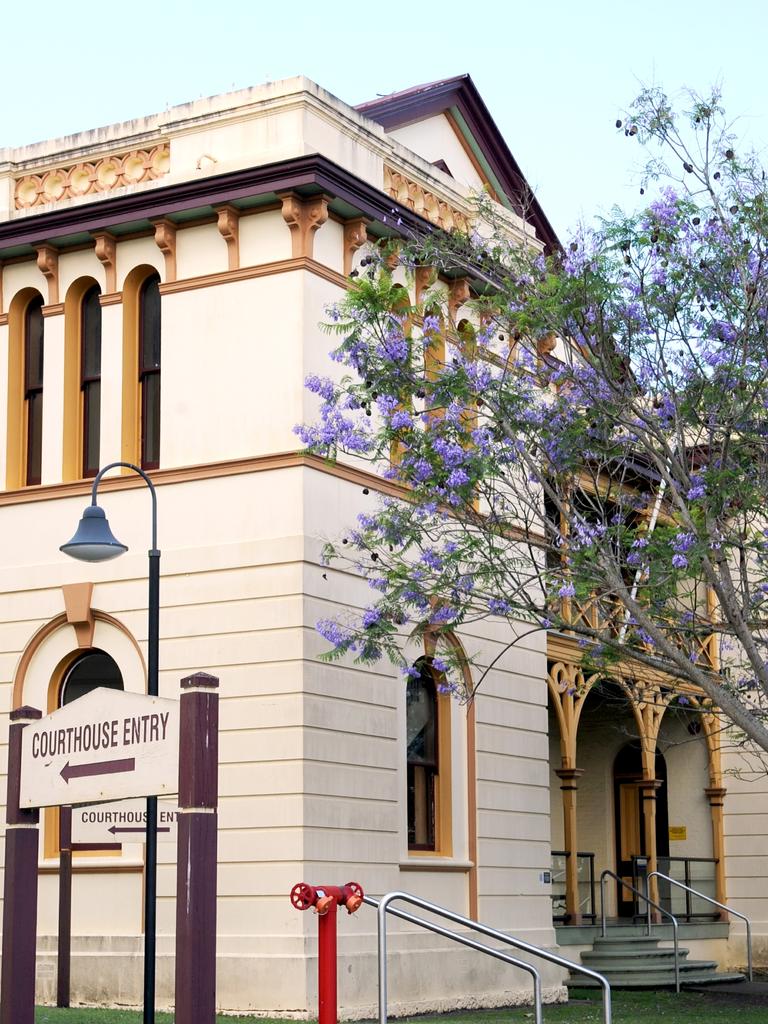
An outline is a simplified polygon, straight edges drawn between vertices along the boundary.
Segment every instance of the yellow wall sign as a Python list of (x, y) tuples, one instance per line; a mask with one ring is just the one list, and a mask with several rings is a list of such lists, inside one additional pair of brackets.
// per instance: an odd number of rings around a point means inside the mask
[(669, 826), (669, 841), (683, 841), (687, 839), (687, 826)]

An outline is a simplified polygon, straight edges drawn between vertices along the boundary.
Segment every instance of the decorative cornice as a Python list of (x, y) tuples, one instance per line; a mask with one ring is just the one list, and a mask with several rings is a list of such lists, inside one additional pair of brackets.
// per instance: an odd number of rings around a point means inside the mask
[(239, 210), (229, 205), (217, 208), (217, 228), (227, 244), (228, 256), (228, 267), (230, 271), (237, 270), (240, 264), (239, 245)]
[(164, 218), (155, 221), (155, 242), (163, 255), (165, 263), (165, 282), (175, 282), (177, 273), (176, 258), (176, 225), (170, 220)]
[(58, 251), (50, 245), (41, 245), (37, 250), (37, 266), (46, 279), (48, 286), (48, 305), (56, 305), (59, 301), (58, 262)]
[(367, 218), (357, 218), (344, 223), (343, 245), (344, 249), (343, 260), (343, 272), (346, 277), (352, 272), (354, 253), (367, 242)]
[(116, 289), (116, 241), (114, 236), (106, 232), (94, 233), (94, 243), (95, 255), (105, 268), (106, 293), (114, 293)]
[(314, 234), (328, 220), (328, 196), (322, 196), (310, 199), (303, 199), (292, 192), (280, 196), (282, 203), (282, 215), (291, 232), (293, 258), (313, 257)]
[[(65, 206), (0, 223), (0, 250), (26, 246), (32, 248), (62, 236), (105, 231), (124, 223), (165, 218), (192, 208), (213, 207), (260, 195), (310, 190), (317, 194), (318, 190), (347, 204), (380, 226), (379, 231), (394, 233), (391, 198), (380, 189), (368, 184), (323, 156), (311, 155), (207, 177), (103, 198), (96, 202)], [(403, 228), (420, 233), (428, 230), (428, 221), (407, 207), (396, 212), (402, 218)]]
[(42, 306), (42, 314), (44, 318), (61, 315), (64, 314), (65, 307), (63, 302), (51, 304)]
[(159, 178), (167, 174), (170, 166), (170, 150), (166, 142), (151, 149), (133, 150), (119, 154), (107, 156), (93, 162), (86, 162), (54, 168), (37, 174), (29, 174), (15, 180), (15, 209), (20, 210), (86, 196), (92, 193), (102, 193), (121, 187)]
[[(209, 479), (302, 467), (325, 473), (348, 482), (394, 497), (407, 497), (407, 488), (382, 478), (374, 473), (340, 463), (332, 463), (320, 457), (300, 451), (294, 451), (221, 462), (208, 463), (150, 472), (155, 486), (171, 485)], [(0, 506), (91, 495), (93, 480), (81, 480), (66, 483), (34, 486), (0, 493)], [(133, 476), (105, 477), (99, 484), (101, 490), (128, 490), (143, 486), (141, 478)]]
[(410, 209), (445, 231), (458, 230), (467, 233), (470, 228), (470, 221), (467, 215), (416, 181), (408, 177), (404, 173), (384, 164), (384, 191), (401, 205)]
[(8, 314), (6, 313), (2, 313), (4, 314), (0, 314), (0, 326), (6, 326), (8, 323)]
[(465, 278), (458, 278), (452, 282), (449, 288), (448, 310), (451, 322), (455, 324), (457, 320), (457, 313), (461, 306), (471, 298), (471, 294), (468, 280)]
[(108, 292), (99, 296), (99, 300), (102, 307), (106, 306), (115, 305), (122, 303), (122, 291), (116, 291), (114, 292)]
[(531, 189), (470, 76), (464, 75), (419, 86), (355, 106), (358, 112), (373, 120), (389, 131), (447, 111), (458, 112), (481, 151), (493, 175), (498, 179), (507, 199), (519, 215), (534, 225), (539, 239), (550, 249), (560, 249), (560, 244), (556, 234)]

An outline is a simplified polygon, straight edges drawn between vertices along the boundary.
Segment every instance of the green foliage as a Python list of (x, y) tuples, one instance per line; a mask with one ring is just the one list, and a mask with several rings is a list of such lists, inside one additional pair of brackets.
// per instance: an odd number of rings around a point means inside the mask
[[(438, 635), (486, 617), (506, 621), (512, 646), (521, 632), (552, 628), (579, 637), (589, 663), (597, 667), (621, 663), (640, 689), (649, 669), (705, 694), (747, 735), (768, 750), (768, 535), (764, 504), (768, 486), (768, 207), (762, 168), (752, 154), (738, 154), (716, 95), (691, 100), (681, 115), (659, 90), (646, 90), (619, 129), (648, 150), (645, 206), (629, 215), (618, 211), (595, 228), (582, 230), (559, 252), (545, 253), (487, 196), (479, 202), (476, 236), (433, 234), (400, 242), (396, 272), (389, 257), (371, 256), (328, 327), (342, 340), (332, 357), (347, 370), (341, 380), (313, 378), (307, 384), (322, 398), (319, 423), (301, 429), (308, 447), (332, 457), (342, 450), (367, 458), (402, 489), (400, 498), (385, 498), (327, 551), (365, 576), (378, 596), (360, 618), (319, 624), (336, 657), (350, 654), (367, 663), (386, 655), (407, 669), (406, 639), (428, 632)], [(422, 296), (408, 297), (418, 267), (435, 266), (442, 278)], [(456, 318), (448, 293), (452, 281), (468, 280), (473, 296)], [(445, 648), (448, 677), (458, 658)]]

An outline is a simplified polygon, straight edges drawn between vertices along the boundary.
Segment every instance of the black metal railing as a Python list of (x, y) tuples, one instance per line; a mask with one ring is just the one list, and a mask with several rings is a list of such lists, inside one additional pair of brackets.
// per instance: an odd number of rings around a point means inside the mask
[(677, 918), (684, 921), (701, 920), (720, 920), (720, 911), (712, 911), (712, 905), (689, 890), (697, 890), (707, 897), (714, 899), (716, 895), (716, 870), (717, 860), (712, 858), (667, 856), (658, 858), (658, 871), (685, 885), (687, 890), (682, 890), (665, 882), (662, 878), (658, 878), (659, 902), (667, 909), (674, 913)]
[[(596, 888), (594, 863), (596, 855), (592, 852), (577, 852), (578, 902), (579, 912), (582, 919), (596, 921)], [(568, 924), (569, 916), (566, 909), (566, 867), (568, 855), (566, 851), (552, 851), (551, 856), (553, 922)]]

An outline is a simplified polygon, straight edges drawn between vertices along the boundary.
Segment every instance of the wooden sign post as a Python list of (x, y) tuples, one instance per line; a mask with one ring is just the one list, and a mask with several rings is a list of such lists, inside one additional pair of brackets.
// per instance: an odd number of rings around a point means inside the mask
[(179, 760), (179, 802), (177, 868), (175, 986), (175, 1024), (215, 1024), (216, 961), (217, 815), (218, 791), (218, 679), (205, 673), (197, 673), (181, 680), (181, 734), (184, 738)]
[[(218, 755), (218, 679), (203, 672), (182, 679), (180, 702), (98, 688), (43, 719), (40, 711), (26, 706), (11, 712), (9, 729), (2, 954), (0, 974), (0, 1024), (34, 1024), (38, 872), (39, 806), (63, 806), (65, 823), (61, 853), (71, 855), (71, 805), (179, 792), (177, 866), (176, 979), (176, 1024), (215, 1024)], [(68, 978), (59, 978), (59, 1006), (68, 1001)], [(69, 936), (59, 951), (66, 955)], [(61, 869), (68, 867), (68, 857), (62, 857)]]
[(22, 768), (22, 736), (26, 727), (41, 718), (41, 711), (30, 707), (23, 707), (10, 712), (8, 760), (2, 953), (2, 967), (0, 977), (0, 1024), (34, 1024), (38, 874), (39, 810), (19, 808), (19, 797)]

